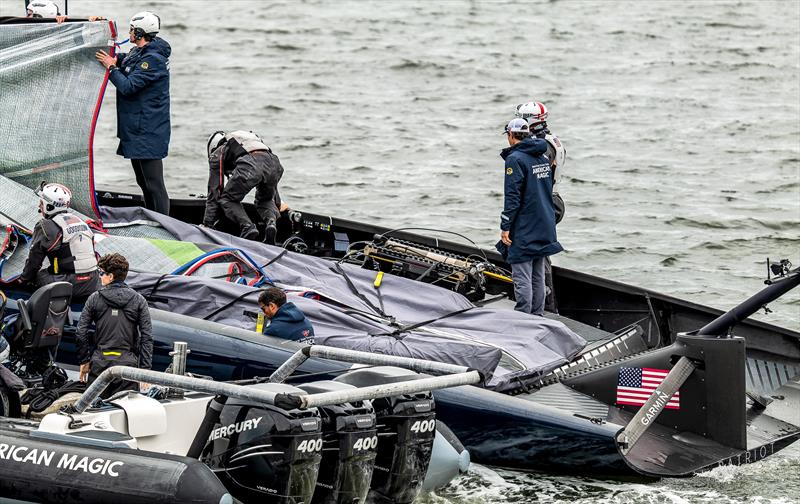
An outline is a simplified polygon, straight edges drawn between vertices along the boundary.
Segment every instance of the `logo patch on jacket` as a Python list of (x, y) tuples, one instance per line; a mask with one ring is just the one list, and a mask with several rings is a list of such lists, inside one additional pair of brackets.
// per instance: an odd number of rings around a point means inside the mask
[(506, 170), (506, 174), (508, 175), (512, 175), (513, 173), (513, 168), (511, 167), (507, 167)]
[(149, 67), (149, 63), (145, 61), (141, 63), (141, 67), (143, 70), (147, 70)]

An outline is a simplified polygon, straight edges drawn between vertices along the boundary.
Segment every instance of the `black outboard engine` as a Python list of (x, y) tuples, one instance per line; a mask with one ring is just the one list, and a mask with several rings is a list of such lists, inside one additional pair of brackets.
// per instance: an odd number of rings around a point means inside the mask
[[(413, 502), (421, 490), (431, 458), (436, 429), (434, 402), (431, 392), (380, 398), (371, 401), (377, 417), (378, 448), (369, 497), (370, 502), (385, 504), (403, 504)], [(409, 370), (392, 367), (375, 367), (354, 370), (337, 377), (335, 381), (361, 387), (419, 379), (423, 376)]]
[[(218, 420), (210, 431), (202, 431), (197, 434), (207, 436), (207, 442), (200, 457), (213, 471), (235, 498), (244, 502), (260, 502), (297, 504), (310, 502), (315, 489), (323, 445), (320, 416), (315, 408), (304, 410), (287, 410), (267, 405), (255, 405), (230, 398), (222, 408)], [(303, 394), (301, 390), (288, 385), (267, 383), (253, 386), (279, 393)]]
[[(369, 493), (378, 444), (375, 415), (370, 400), (361, 402), (346, 403), (318, 408), (322, 419), (323, 439), (322, 461), (317, 481), (317, 488), (311, 502), (315, 504), (348, 504), (364, 502)], [(331, 381), (319, 381), (297, 386), (310, 394), (346, 390), (356, 388), (348, 384)]]

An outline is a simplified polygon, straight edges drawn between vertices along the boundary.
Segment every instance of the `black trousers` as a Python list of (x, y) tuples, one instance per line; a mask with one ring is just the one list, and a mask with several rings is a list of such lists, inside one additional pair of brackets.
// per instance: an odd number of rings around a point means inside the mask
[(36, 282), (36, 288), (56, 282), (62, 281), (71, 283), (73, 285), (72, 298), (72, 302), (84, 302), (91, 294), (100, 289), (101, 285), (99, 278), (99, 274), (97, 270), (87, 273), (78, 275), (74, 273), (52, 275), (47, 269), (43, 269), (38, 272)]
[(137, 183), (143, 192), (145, 208), (161, 213), (165, 215), (169, 215), (170, 204), (169, 197), (164, 183), (163, 172), (163, 163), (161, 159), (149, 160), (143, 160), (131, 159), (131, 163), (133, 167)]

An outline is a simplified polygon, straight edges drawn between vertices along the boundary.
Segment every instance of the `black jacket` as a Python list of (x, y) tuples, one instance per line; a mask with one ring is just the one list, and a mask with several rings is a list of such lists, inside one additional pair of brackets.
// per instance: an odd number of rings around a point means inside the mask
[(51, 219), (44, 218), (35, 225), (33, 231), (32, 239), (29, 250), (28, 258), (20, 278), (24, 282), (29, 283), (33, 283), (36, 278), (45, 258), (52, 255), (55, 256), (62, 245), (62, 232), (60, 226)]
[[(153, 344), (152, 335), (152, 325), (148, 306), (145, 298), (122, 282), (115, 282), (90, 295), (85, 305), (78, 324), (76, 337), (79, 363), (83, 364), (92, 360), (117, 360), (124, 361), (133, 360), (133, 362), (120, 362), (120, 364), (133, 365), (143, 369), (151, 369)], [(89, 325), (94, 322), (97, 327), (92, 338), (88, 334)], [(90, 351), (94, 347), (94, 356)]]

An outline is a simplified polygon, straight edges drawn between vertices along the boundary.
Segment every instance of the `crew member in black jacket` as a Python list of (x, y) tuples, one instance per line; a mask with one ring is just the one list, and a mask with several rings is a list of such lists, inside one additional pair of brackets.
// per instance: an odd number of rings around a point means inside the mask
[[(106, 369), (113, 366), (123, 365), (147, 369), (151, 369), (153, 343), (151, 318), (145, 298), (124, 283), (128, 273), (129, 263), (121, 254), (116, 253), (103, 256), (98, 262), (101, 282), (104, 287), (90, 296), (85, 305), (78, 324), (76, 338), (81, 381), (93, 381)], [(108, 397), (119, 391), (128, 390), (138, 390), (139, 386), (134, 382), (115, 380), (100, 397)], [(97, 327), (92, 338), (87, 332), (92, 322)]]

